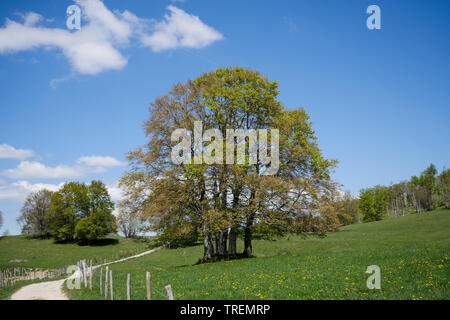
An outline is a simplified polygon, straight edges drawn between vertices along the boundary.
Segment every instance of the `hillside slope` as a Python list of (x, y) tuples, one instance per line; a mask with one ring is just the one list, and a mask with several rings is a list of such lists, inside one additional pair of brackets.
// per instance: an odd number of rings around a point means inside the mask
[[(450, 299), (449, 265), (450, 233), (450, 209), (431, 212), (364, 224), (347, 226), (323, 239), (311, 238), (305, 240), (297, 236), (291, 236), (276, 241), (256, 240), (253, 249), (258, 258), (199, 265), (193, 265), (202, 255), (202, 246), (172, 250), (166, 249), (146, 257), (112, 266), (116, 299), (125, 299), (125, 275), (131, 272), (132, 286), (132, 299), (145, 299), (145, 272), (151, 270), (155, 299), (165, 299), (164, 286), (171, 283), (176, 299)], [(378, 265), (381, 269), (381, 290), (369, 290), (365, 284), (368, 276), (365, 272), (369, 265)], [(84, 290), (71, 291), (68, 295), (73, 299), (101, 299), (94, 287), (94, 291)]]
[[(54, 268), (54, 269), (73, 264), (82, 259), (92, 259), (99, 262), (116, 260), (126, 255), (133, 255), (148, 250), (148, 244), (142, 242), (115, 236), (105, 240), (102, 245), (94, 246), (81, 246), (77, 244), (57, 244), (51, 239), (30, 239), (25, 236), (8, 236), (6, 237), (0, 237), (0, 269), (16, 267), (39, 268)], [(24, 262), (14, 262), (14, 260), (21, 260)]]

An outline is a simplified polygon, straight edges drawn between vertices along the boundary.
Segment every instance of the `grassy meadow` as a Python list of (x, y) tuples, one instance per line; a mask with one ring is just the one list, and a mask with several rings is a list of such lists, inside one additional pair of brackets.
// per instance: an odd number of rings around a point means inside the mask
[[(112, 236), (105, 240), (101, 245), (91, 246), (81, 246), (73, 243), (67, 244), (56, 243), (51, 239), (31, 239), (26, 236), (8, 236), (6, 237), (0, 237), (0, 269), (17, 267), (36, 268), (60, 268), (64, 266), (71, 265), (82, 259), (97, 261), (98, 262), (117, 260), (126, 256), (133, 255), (148, 250), (149, 244), (141, 241), (116, 236)], [(28, 260), (24, 262), (14, 262), (14, 260)]]
[[(203, 254), (201, 246), (176, 249), (164, 249), (151, 255), (110, 266), (113, 273), (115, 299), (126, 299), (126, 274), (131, 272), (131, 299), (145, 299), (145, 272), (152, 271), (153, 299), (167, 299), (164, 288), (167, 283), (171, 285), (176, 299), (445, 299), (450, 299), (450, 210), (438, 210), (431, 212), (416, 214), (374, 222), (344, 227), (322, 239), (291, 236), (274, 241), (264, 240), (254, 240), (255, 258), (207, 264), (194, 265)], [(94, 281), (94, 289), (67, 290), (71, 299), (102, 299), (99, 293), (99, 273), (95, 274)], [(369, 265), (378, 265), (381, 269), (381, 290), (370, 290), (365, 286), (368, 276), (365, 272)]]

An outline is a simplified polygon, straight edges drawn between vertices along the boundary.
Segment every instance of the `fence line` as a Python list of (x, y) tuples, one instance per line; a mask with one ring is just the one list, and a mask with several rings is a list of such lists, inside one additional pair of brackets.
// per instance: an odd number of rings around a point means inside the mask
[[(89, 286), (85, 285), (85, 288), (89, 287), (89, 290), (93, 290), (94, 286), (93, 278), (97, 269), (99, 268), (99, 278), (98, 287), (100, 296), (107, 300), (114, 300), (116, 291), (119, 292), (114, 287), (115, 281), (113, 280), (113, 271), (109, 269), (108, 265), (104, 268), (97, 266), (92, 266), (91, 262), (90, 260), (90, 265), (86, 270), (85, 265), (85, 260), (81, 260), (78, 264), (81, 268), (79, 273), (80, 277), (80, 283), (86, 283), (86, 278), (89, 277)], [(145, 289), (147, 300), (153, 300), (153, 292), (156, 292), (160, 295), (170, 300), (174, 300), (171, 284), (165, 286), (166, 293), (164, 294), (152, 286), (151, 279), (151, 273), (146, 271), (145, 280), (145, 286), (135, 286), (134, 289)], [(125, 294), (127, 300), (131, 300), (132, 296), (131, 273), (126, 273)], [(120, 275), (125, 273), (115, 273), (114, 274)]]
[(35, 280), (37, 279), (41, 280), (46, 279), (52, 279), (61, 276), (67, 272), (65, 267), (58, 269), (31, 268), (19, 267), (15, 267), (11, 268), (0, 270), (0, 288), (7, 288), (12, 286), (21, 281)]

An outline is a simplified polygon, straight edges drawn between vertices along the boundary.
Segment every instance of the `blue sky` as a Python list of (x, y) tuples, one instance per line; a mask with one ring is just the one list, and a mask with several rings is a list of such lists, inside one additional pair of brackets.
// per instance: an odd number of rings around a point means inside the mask
[[(419, 173), (432, 162), (440, 169), (450, 166), (449, 130), (450, 108), (450, 36), (450, 1), (385, 1), (377, 0), (321, 1), (220, 1), (200, 0), (104, 1), (104, 7), (97, 10), (97, 0), (78, 0), (83, 12), (80, 31), (66, 31), (66, 8), (75, 3), (70, 0), (2, 1), (0, 5), (0, 208), (6, 221), (1, 231), (8, 229), (12, 234), (20, 231), (15, 221), (26, 193), (44, 186), (55, 188), (66, 180), (88, 181), (101, 178), (110, 188), (116, 200), (120, 198), (117, 181), (126, 169), (125, 153), (146, 142), (141, 123), (148, 117), (148, 106), (155, 98), (168, 92), (173, 84), (191, 79), (222, 66), (242, 66), (258, 70), (280, 84), (280, 100), (289, 108), (303, 106), (310, 115), (324, 155), (340, 160), (333, 178), (354, 194), (364, 187), (401, 181)], [(368, 30), (366, 7), (376, 3), (381, 9), (381, 30)]]

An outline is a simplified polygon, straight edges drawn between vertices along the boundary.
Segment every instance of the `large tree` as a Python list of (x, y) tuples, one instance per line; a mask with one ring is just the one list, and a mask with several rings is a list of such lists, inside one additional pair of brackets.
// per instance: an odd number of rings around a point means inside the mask
[[(203, 75), (184, 84), (176, 84), (168, 94), (157, 99), (151, 104), (149, 117), (144, 126), (149, 139), (147, 144), (128, 154), (133, 169), (122, 178), (121, 185), (125, 187), (127, 198), (138, 199), (142, 206), (143, 215), (147, 217), (153, 230), (161, 234), (171, 234), (174, 238), (200, 233), (204, 240), (204, 260), (210, 260), (215, 256), (236, 255), (236, 233), (241, 230), (244, 235), (244, 256), (252, 256), (252, 236), (255, 230), (274, 233), (295, 232), (320, 233), (324, 231), (317, 216), (322, 200), (335, 189), (329, 173), (336, 161), (326, 159), (322, 156), (308, 116), (303, 108), (288, 110), (278, 101), (278, 84), (269, 80), (258, 72), (238, 67), (220, 69)], [(175, 130), (184, 128), (189, 134), (189, 158), (195, 160), (178, 164), (172, 161), (172, 149), (177, 141), (172, 141), (172, 134)], [(267, 129), (269, 135), (265, 144), (267, 150), (261, 151), (263, 144), (261, 137), (256, 141), (250, 130)], [(213, 136), (205, 134), (203, 143), (196, 144), (195, 135), (208, 129), (216, 129)], [(235, 146), (235, 138), (237, 143), (243, 142), (247, 150), (241, 159)], [(230, 139), (228, 129), (243, 129), (247, 136), (235, 131)], [(260, 152), (253, 158), (249, 148), (259, 148)], [(279, 142), (276, 146), (276, 132), (269, 129), (279, 129)], [(227, 164), (210, 161), (222, 158)], [(269, 158), (275, 154), (279, 149), (279, 158)], [(199, 161), (197, 155), (203, 152), (203, 158)], [(214, 253), (214, 238), (217, 247)]]
[(361, 189), (360, 194), (359, 206), (363, 215), (363, 219), (365, 222), (369, 222), (382, 220), (387, 212), (389, 204), (389, 188), (384, 186), (377, 185), (377, 186), (371, 188)]
[(146, 220), (142, 213), (142, 206), (139, 202), (129, 199), (125, 199), (119, 203), (118, 210), (119, 211), (117, 217), (116, 216), (118, 230), (127, 238), (131, 238), (135, 237), (141, 233), (146, 231), (147, 227)]
[(90, 242), (101, 239), (107, 234), (116, 231), (115, 217), (111, 214), (114, 208), (114, 204), (111, 200), (106, 187), (101, 181), (92, 181), (90, 185), (84, 183), (74, 182), (67, 183), (57, 192), (52, 196), (50, 210), (47, 216), (50, 223), (50, 229), (56, 240), (61, 241), (69, 241)]
[(46, 189), (43, 189), (32, 193), (28, 195), (21, 209), (21, 214), (16, 220), (22, 228), (22, 233), (27, 234), (32, 234), (36, 236), (41, 237), (48, 236), (50, 232), (49, 219), (48, 221), (47, 215), (50, 210), (50, 205), (53, 192)]
[(437, 195), (438, 199), (437, 202), (437, 206), (446, 208), (450, 208), (450, 169), (446, 169), (448, 170), (443, 170), (441, 174), (438, 176), (437, 181)]

